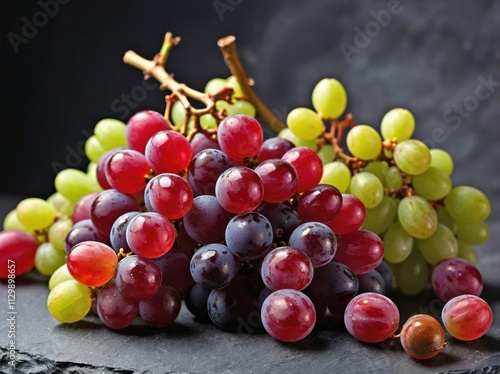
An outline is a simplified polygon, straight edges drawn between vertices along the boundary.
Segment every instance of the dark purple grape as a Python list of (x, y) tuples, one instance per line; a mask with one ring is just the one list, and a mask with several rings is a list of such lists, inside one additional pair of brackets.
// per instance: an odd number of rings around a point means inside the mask
[(160, 269), (156, 263), (151, 259), (141, 256), (131, 255), (121, 260), (118, 264), (115, 281), (117, 289), (124, 295), (129, 298), (136, 301), (144, 301), (154, 296), (160, 288), (162, 281), (162, 277)]
[(221, 149), (217, 140), (209, 137), (202, 133), (197, 133), (193, 138), (191, 142), (191, 144), (193, 155), (195, 155), (200, 152), (206, 149)]
[(287, 244), (291, 234), (300, 224), (299, 217), (295, 210), (284, 204), (262, 203), (256, 211), (268, 219), (271, 224), (274, 236), (273, 241), (281, 246)]
[(225, 153), (217, 149), (205, 149), (195, 155), (192, 159), (188, 168), (188, 172), (187, 179), (196, 195), (210, 195), (215, 196), (215, 187), (217, 179), (224, 171), (233, 166), (233, 164)]
[(184, 228), (190, 237), (197, 242), (204, 245), (223, 241), (225, 237), (225, 229), (228, 223), (231, 219), (231, 215), (221, 207), (217, 200), (214, 196), (206, 195), (202, 195), (194, 198), (192, 208), (183, 219)]
[(91, 220), (87, 219), (88, 220), (83, 220), (74, 225), (72, 229), (66, 237), (65, 242), (65, 250), (68, 255), (71, 250), (75, 245), (85, 241), (98, 241), (108, 245), (110, 242), (108, 237), (100, 234), (94, 226)]
[(380, 273), (375, 270), (372, 270), (367, 273), (357, 275), (358, 280), (359, 284), (359, 288), (358, 292), (359, 294), (367, 292), (377, 293), (380, 294), (385, 295), (386, 286), (384, 279)]
[(317, 298), (319, 302), (327, 304), (332, 315), (339, 321), (343, 321), (345, 308), (352, 298), (358, 293), (359, 285), (357, 277), (348, 267), (340, 263), (333, 261), (324, 266), (315, 269), (315, 275), (309, 287), (313, 295)]
[(138, 314), (138, 303), (119, 292), (114, 283), (109, 283), (100, 290), (97, 296), (97, 312), (100, 319), (106, 326), (112, 329), (121, 329), (130, 325)]
[(198, 248), (198, 242), (194, 241), (187, 233), (183, 224), (182, 221), (178, 221), (176, 227), (177, 231), (177, 235), (173, 246), (170, 252), (175, 252), (184, 253), (190, 259), (194, 253)]
[(382, 276), (384, 280), (385, 288), (385, 290), (384, 295), (388, 295), (392, 288), (393, 275), (392, 271), (387, 262), (383, 260), (375, 269), (375, 271), (379, 272)]
[(132, 197), (113, 189), (109, 189), (100, 193), (93, 202), (91, 208), (91, 216), (92, 222), (98, 231), (102, 234), (108, 236), (110, 235), (110, 231), (114, 223), (119, 216), (125, 213), (135, 211), (139, 211), (140, 207), (137, 201)]
[(212, 322), (208, 314), (207, 303), (208, 298), (212, 290), (204, 287), (198, 283), (194, 283), (188, 290), (185, 296), (185, 303), (188, 310), (194, 315), (196, 320), (203, 323)]
[(173, 287), (163, 284), (157, 293), (151, 298), (145, 301), (139, 302), (139, 312), (140, 316), (145, 322), (149, 326), (157, 328), (163, 328), (173, 323), (179, 314), (181, 307), (181, 298), (178, 293)]
[(117, 218), (112, 227), (110, 233), (110, 237), (111, 247), (118, 253), (122, 248), (124, 253), (130, 252), (131, 250), (126, 240), (126, 231), (128, 224), (132, 218), (139, 214), (139, 212), (129, 212), (124, 214)]
[(195, 253), (191, 259), (190, 268), (191, 274), (195, 282), (199, 283), (208, 288), (214, 289), (223, 287), (229, 284), (236, 275), (240, 267), (240, 262), (226, 246), (221, 244), (209, 244), (202, 247)]
[(190, 271), (190, 258), (185, 253), (169, 251), (169, 252), (155, 260), (161, 271), (162, 275), (162, 283), (170, 286), (177, 290), (180, 295), (183, 295), (188, 288), (194, 283)]
[(304, 222), (320, 222), (326, 224), (334, 219), (339, 213), (342, 206), (342, 195), (340, 191), (333, 186), (325, 184), (320, 184), (305, 191), (300, 197), (298, 203), (298, 213), (303, 223)]
[(265, 256), (272, 245), (273, 241), (273, 236), (272, 227), (268, 219), (261, 214), (254, 212), (239, 214), (231, 219), (226, 228), (225, 234), (226, 244), (233, 254), (244, 260), (251, 260), (261, 258)]
[(280, 158), (289, 150), (295, 147), (293, 143), (287, 139), (278, 137), (273, 137), (264, 141), (257, 155), (257, 161), (260, 163), (266, 160), (271, 159)]
[(301, 225), (294, 230), (289, 239), (289, 246), (300, 250), (306, 253), (315, 267), (320, 267), (329, 263), (335, 256), (337, 248), (337, 240), (333, 232), (329, 227), (322, 223), (316, 222), (309, 222)]

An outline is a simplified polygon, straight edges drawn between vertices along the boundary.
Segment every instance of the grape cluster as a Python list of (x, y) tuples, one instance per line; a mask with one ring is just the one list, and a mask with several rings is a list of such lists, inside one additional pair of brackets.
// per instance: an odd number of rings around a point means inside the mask
[[(417, 315), (405, 322), (399, 335), (395, 335), (401, 319), (396, 304), (386, 296), (395, 286), (406, 295), (419, 295), (428, 285), (429, 279), (436, 295), (445, 302), (442, 320), (450, 335), (462, 340), (478, 339), (492, 324), (492, 310), (479, 296), (482, 290), (482, 277), (475, 266), (478, 257), (472, 246), (488, 239), (489, 200), (473, 186), (452, 186), (453, 161), (448, 153), (411, 138), (416, 123), (410, 111), (399, 108), (389, 111), (381, 121), (381, 135), (369, 125), (355, 125), (351, 114), (340, 120), (348, 101), (343, 85), (335, 79), (322, 79), (312, 91), (313, 108), (296, 108), (287, 115), (287, 127), (275, 137), (265, 140), (253, 105), (245, 99), (235, 78), (210, 80), (204, 91), (215, 96), (228, 89), (228, 98), (214, 102), (218, 115), (189, 113), (181, 100), (167, 101), (167, 117), (150, 110), (135, 113), (126, 124), (112, 118), (99, 121), (84, 148), (90, 161), (87, 173), (72, 168), (61, 171), (55, 178), (56, 193), (48, 199), (26, 198), (6, 217), (0, 237), (0, 260), (15, 259), (19, 275), (33, 268), (50, 277), (47, 307), (58, 321), (69, 323), (79, 321), (93, 310), (107, 327), (118, 330), (127, 327), (139, 316), (149, 326), (160, 328), (170, 325), (180, 312), (182, 300), (199, 321), (209, 322), (226, 331), (253, 331), (262, 327), (276, 339), (290, 343), (305, 338), (328, 313), (346, 326), (350, 334), (361, 341), (373, 343), (400, 336), (403, 348), (415, 358), (428, 359), (444, 348), (444, 331), (439, 322), (429, 316)], [(346, 154), (340, 145), (347, 130), (346, 142), (350, 155)]]

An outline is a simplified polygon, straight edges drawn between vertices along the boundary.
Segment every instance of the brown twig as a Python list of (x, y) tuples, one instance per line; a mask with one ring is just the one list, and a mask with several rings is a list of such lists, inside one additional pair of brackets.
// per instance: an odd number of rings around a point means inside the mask
[(262, 101), (256, 94), (252, 87), (248, 83), (249, 81), (240, 60), (236, 45), (236, 38), (231, 35), (220, 39), (217, 43), (223, 55), (225, 61), (233, 76), (235, 76), (239, 84), (246, 99), (248, 99), (255, 106), (257, 113), (270, 128), (276, 133), (286, 127), (284, 123), (276, 117), (273, 113)]

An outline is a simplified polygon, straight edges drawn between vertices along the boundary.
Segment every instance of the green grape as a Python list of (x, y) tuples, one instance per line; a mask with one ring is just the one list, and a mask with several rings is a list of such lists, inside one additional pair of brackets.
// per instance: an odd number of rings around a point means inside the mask
[(226, 110), (227, 113), (227, 109), (231, 104), (224, 100), (219, 100), (215, 102), (215, 107), (217, 111)]
[(55, 249), (62, 251), (66, 250), (65, 249), (65, 241), (67, 234), (72, 230), (73, 224), (71, 219), (61, 219), (56, 222), (50, 227), (48, 235), (49, 241)]
[(97, 169), (97, 164), (92, 162), (90, 162), (87, 167), (87, 175), (92, 177), (96, 175)]
[(74, 280), (74, 279), (71, 274), (70, 274), (66, 264), (65, 264), (61, 266), (51, 275), (48, 285), (50, 291), (51, 290), (60, 283), (67, 280)]
[(394, 219), (397, 214), (397, 205), (396, 200), (388, 196), (384, 196), (380, 204), (379, 204), (374, 208), (370, 209), (366, 209), (366, 217), (362, 229), (374, 232), (376, 234), (380, 235), (384, 233), (389, 227), (393, 223)]
[(85, 153), (90, 161), (97, 163), (102, 155), (107, 151), (101, 144), (97, 139), (98, 138), (94, 135), (93, 135), (89, 137), (85, 143)]
[(486, 222), (481, 222), (477, 223), (472, 223), (468, 224), (464, 223), (457, 223), (457, 239), (464, 243), (472, 245), (477, 244), (481, 244), (487, 241), (489, 237), (489, 227)]
[(172, 104), (171, 111), (171, 119), (172, 123), (175, 127), (180, 129), (183, 126), (185, 118), (185, 110), (181, 102), (177, 100)]
[(34, 264), (36, 268), (41, 274), (45, 275), (50, 276), (61, 266), (66, 263), (66, 252), (55, 249), (49, 242), (40, 244), (35, 254)]
[(382, 201), (384, 196), (384, 191), (383, 186), (381, 182), (374, 174), (366, 172), (360, 172), (352, 177), (350, 183), (350, 193), (357, 197), (365, 206), (368, 209), (374, 208), (379, 205)]
[(387, 162), (385, 161), (370, 161), (362, 170), (362, 171), (369, 172), (373, 174), (382, 181), (386, 180), (385, 179), (385, 175), (389, 167)]
[(46, 200), (49, 204), (53, 205), (57, 212), (62, 212), (68, 204), (69, 200), (65, 198), (61, 193), (55, 192)]
[(329, 144), (324, 144), (318, 151), (317, 153), (318, 155), (322, 161), (323, 165), (325, 165), (332, 162), (335, 154), (335, 150), (333, 146)]
[(331, 185), (335, 187), (342, 193), (344, 193), (348, 190), (351, 179), (351, 172), (347, 166), (344, 163), (337, 161), (331, 162), (324, 165), (322, 178), (318, 184), (327, 184)]
[(431, 156), (429, 149), (423, 142), (413, 139), (406, 140), (396, 145), (393, 157), (397, 167), (405, 173), (412, 175), (416, 175), (424, 173), (430, 166)]
[(101, 188), (95, 183), (95, 181), (86, 174), (79, 170), (75, 169), (65, 169), (58, 173), (55, 179), (55, 189), (64, 196), (64, 197), (72, 202), (75, 202), (84, 196), (94, 192), (100, 192)]
[(97, 123), (94, 129), (94, 133), (97, 139), (101, 146), (107, 150), (109, 150), (120, 147), (127, 147), (126, 134), (126, 124), (119, 120), (110, 118), (107, 118), (102, 120)]
[(227, 83), (225, 79), (221, 78), (213, 78), (205, 85), (204, 92), (212, 95), (217, 93), (227, 86)]
[(371, 160), (378, 157), (382, 148), (380, 136), (376, 130), (370, 126), (366, 125), (357, 125), (348, 132), (346, 140), (348, 148), (352, 155), (363, 160)]
[(445, 206), (450, 216), (458, 222), (467, 223), (478, 223), (487, 219), (491, 211), (491, 205), (485, 194), (476, 188), (469, 186), (460, 186), (452, 189), (445, 200)]
[(254, 106), (251, 102), (244, 100), (239, 100), (234, 103), (229, 105), (226, 110), (228, 116), (236, 114), (246, 114), (255, 117), (256, 113), (256, 110)]
[(324, 78), (316, 84), (312, 92), (312, 101), (314, 109), (324, 118), (336, 119), (340, 117), (345, 110), (347, 105), (347, 94), (344, 87), (338, 80), (331, 78)]
[(438, 222), (443, 224), (446, 226), (456, 235), (458, 231), (458, 223), (450, 216), (448, 212), (444, 206), (439, 206), (437, 210), (437, 212)]
[(475, 249), (472, 245), (464, 243), (459, 240), (457, 240), (458, 244), (458, 248), (457, 257), (460, 258), (464, 259), (468, 261), (475, 266), (477, 266), (478, 261), (478, 257), (477, 253)]
[(431, 160), (431, 166), (441, 170), (445, 172), (449, 177), (452, 173), (454, 168), (454, 163), (452, 158), (450, 154), (445, 151), (441, 149), (431, 149), (430, 151), (432, 159)]
[(387, 170), (385, 174), (385, 178), (383, 179), (385, 182), (385, 187), (386, 187), (391, 190), (397, 191), (401, 188), (403, 181), (400, 170), (395, 166), (390, 166)]
[(403, 198), (399, 204), (398, 211), (398, 215), (399, 221), (407, 233), (413, 237), (419, 239), (423, 239), (430, 238), (436, 231), (438, 224), (437, 216), (436, 212), (430, 203), (422, 197), (413, 195), (415, 196), (408, 196)]
[(199, 117), (200, 123), (200, 125), (205, 129), (210, 129), (215, 128), (217, 127), (217, 123), (215, 118), (209, 113), (207, 113)]
[(49, 227), (55, 220), (57, 213), (56, 209), (50, 204), (44, 200), (39, 198), (29, 198), (23, 200), (17, 205), (16, 210), (18, 220), (29, 230), (40, 230)]
[(31, 234), (34, 234), (34, 230), (29, 229), (20, 222), (18, 217), (17, 214), (16, 209), (14, 209), (8, 213), (4, 219), (3, 224), (3, 230), (19, 230), (24, 231)]
[(53, 317), (61, 322), (68, 323), (76, 322), (84, 318), (90, 310), (92, 301), (90, 288), (74, 280), (67, 280), (60, 283), (50, 291), (47, 301), (47, 306), (49, 311)]
[(396, 283), (402, 293), (409, 296), (419, 295), (427, 286), (429, 277), (429, 266), (427, 262), (418, 251), (414, 249), (406, 259), (393, 267), (393, 271)]
[(410, 139), (412, 137), (415, 127), (415, 120), (411, 112), (406, 109), (400, 108), (395, 108), (386, 113), (383, 118), (381, 122), (381, 134), (385, 140), (393, 140), (394, 138), (399, 142)]
[(400, 263), (409, 257), (412, 251), (414, 243), (414, 238), (407, 233), (403, 228), (399, 222), (394, 222), (388, 229), (385, 234), (383, 238), (384, 248), (384, 258), (387, 262), (394, 263)]
[(318, 148), (316, 140), (304, 140), (298, 137), (288, 128), (281, 129), (277, 136), (280, 137), (284, 138), (292, 142), (295, 146), (299, 147), (300, 146), (304, 146), (309, 148), (315, 151), (317, 151)]
[(300, 107), (292, 110), (288, 115), (286, 121), (288, 127), (295, 135), (301, 139), (308, 140), (313, 140), (317, 138), (323, 132), (324, 124), (318, 114), (312, 110), (307, 108)]
[(421, 254), (430, 265), (434, 266), (441, 260), (455, 257), (458, 251), (458, 243), (452, 231), (446, 226), (442, 224), (438, 224), (436, 231), (430, 238), (417, 240), (417, 246)]
[(226, 85), (232, 88), (233, 88), (233, 97), (236, 98), (241, 98), (244, 96), (240, 85), (235, 76), (229, 76), (226, 80)]
[(438, 200), (444, 198), (451, 190), (452, 186), (452, 182), (449, 176), (443, 171), (431, 166), (426, 171), (421, 174), (417, 175), (412, 178), (412, 185), (417, 194), (428, 200)]

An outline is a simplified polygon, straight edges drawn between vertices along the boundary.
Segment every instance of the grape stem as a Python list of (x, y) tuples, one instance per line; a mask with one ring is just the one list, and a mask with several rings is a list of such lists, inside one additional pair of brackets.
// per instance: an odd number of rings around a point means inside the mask
[[(216, 129), (207, 130), (202, 128), (199, 117), (208, 113), (214, 116), (218, 124), (226, 115), (224, 111), (216, 111), (215, 102), (219, 100), (230, 102), (233, 92), (232, 88), (226, 87), (214, 94), (209, 94), (201, 92), (175, 80), (172, 75), (166, 71), (165, 66), (168, 56), (172, 48), (180, 42), (180, 37), (173, 37), (172, 33), (166, 32), (162, 48), (151, 61), (130, 50), (125, 53), (123, 59), (125, 63), (142, 71), (146, 80), (152, 77), (161, 83), (160, 89), (169, 89), (172, 93), (166, 96), (166, 102), (165, 117), (172, 130), (180, 131), (170, 122), (170, 116), (173, 104), (177, 100), (181, 102), (186, 112), (185, 120), (180, 132), (190, 140), (198, 131), (210, 136), (216, 134)], [(250, 86), (249, 81), (241, 64), (236, 48), (234, 35), (219, 40), (219, 45), (227, 65), (238, 81), (246, 98), (255, 106), (257, 112), (271, 129), (276, 132), (286, 126), (278, 119), (274, 115), (258, 97)], [(204, 108), (195, 108), (190, 104), (188, 97), (204, 104)], [(191, 117), (193, 117), (193, 127), (188, 133), (188, 124)]]

